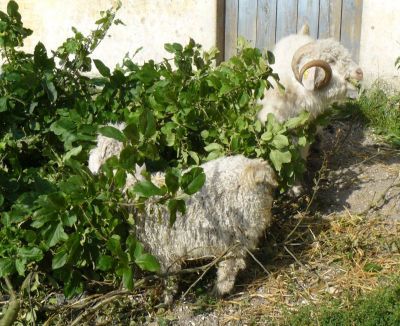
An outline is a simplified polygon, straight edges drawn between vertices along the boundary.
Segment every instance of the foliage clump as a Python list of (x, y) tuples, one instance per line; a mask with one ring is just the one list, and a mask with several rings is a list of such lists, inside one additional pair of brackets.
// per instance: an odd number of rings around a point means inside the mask
[[(50, 55), (42, 43), (37, 44), (32, 54), (22, 50), (23, 40), (33, 32), (23, 26), (16, 2), (9, 1), (6, 13), (0, 11), (0, 53), (4, 60), (0, 81), (0, 278), (12, 276), (12, 284), (18, 288), (29, 273), (40, 276), (43, 283), (63, 286), (65, 296), (70, 297), (84, 290), (85, 280), (100, 280), (109, 279), (120, 282), (130, 290), (134, 285), (134, 277), (139, 270), (158, 271), (159, 265), (129, 231), (134, 223), (137, 211), (128, 208), (142, 205), (147, 198), (155, 195), (160, 205), (168, 206), (173, 222), (177, 213), (185, 211), (184, 199), (199, 190), (204, 182), (204, 174), (198, 164), (224, 155), (241, 154), (250, 157), (261, 157), (269, 161), (280, 177), (282, 191), (292, 184), (304, 171), (304, 164), (299, 155), (299, 148), (310, 142), (307, 112), (282, 124), (270, 115), (265, 126), (255, 119), (258, 108), (257, 101), (271, 85), (271, 79), (278, 79), (269, 66), (274, 60), (270, 52), (264, 55), (258, 50), (241, 44), (238, 55), (219, 66), (215, 66), (216, 51), (204, 52), (193, 39), (186, 46), (176, 43), (164, 45), (172, 57), (156, 64), (152, 59), (139, 66), (128, 55), (113, 71), (91, 55), (114, 23), (120, 23), (112, 10), (105, 11), (97, 22), (97, 29), (86, 36), (73, 28), (74, 36), (68, 39)], [(98, 175), (92, 175), (87, 167), (88, 152), (94, 146), (97, 132), (124, 142), (124, 149), (119, 158), (111, 157)], [(161, 188), (152, 184), (149, 177), (128, 191), (127, 197), (122, 194), (128, 172), (132, 174), (135, 164), (146, 164), (149, 171), (165, 171), (167, 184)], [(126, 127), (122, 132), (107, 123), (125, 121)], [(100, 77), (88, 77), (86, 73), (96, 66)]]

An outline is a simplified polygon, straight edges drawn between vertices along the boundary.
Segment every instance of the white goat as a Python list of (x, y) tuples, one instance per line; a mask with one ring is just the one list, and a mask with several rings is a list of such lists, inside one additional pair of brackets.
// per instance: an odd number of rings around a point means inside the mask
[[(169, 214), (166, 209), (158, 206), (150, 200), (146, 203), (145, 213), (137, 213), (138, 219), (136, 223), (136, 237), (144, 244), (146, 249), (158, 258), (162, 268), (162, 272), (174, 272), (179, 271), (184, 260), (219, 256), (229, 249), (233, 249), (218, 264), (217, 278), (214, 289), (214, 294), (221, 295), (228, 293), (232, 290), (238, 271), (246, 267), (245, 259), (248, 250), (254, 250), (271, 222), (271, 208), (274, 190), (277, 185), (273, 169), (264, 161), (260, 159), (249, 159), (241, 155), (236, 155), (211, 161), (202, 165), (206, 176), (206, 182), (200, 191), (186, 200), (186, 212), (183, 216), (179, 216), (173, 226), (169, 228)], [(119, 154), (122, 148), (118, 141), (99, 135), (97, 147), (90, 154), (89, 167), (95, 174), (108, 157)], [(153, 183), (164, 184), (164, 173), (158, 173), (152, 176)], [(132, 186), (137, 180), (130, 175), (127, 179), (126, 189)], [(165, 302), (170, 302), (170, 298), (167, 294)]]
[[(237, 154), (237, 156), (225, 157), (211, 161), (202, 165), (206, 176), (206, 181), (201, 190), (186, 201), (186, 212), (184, 216), (179, 216), (173, 226), (169, 228), (169, 214), (166, 209), (161, 209), (161, 221), (158, 214), (153, 212), (158, 208), (153, 204), (148, 204), (146, 208), (147, 213), (136, 222), (136, 235), (145, 245), (150, 252), (156, 256), (161, 264), (163, 272), (170, 271), (180, 271), (182, 261), (207, 257), (218, 257), (231, 248), (230, 252), (218, 264), (217, 278), (214, 289), (214, 294), (221, 295), (228, 293), (232, 290), (237, 273), (246, 267), (245, 259), (247, 255), (247, 250), (254, 250), (272, 220), (271, 211), (274, 190), (277, 185), (274, 171), (266, 162), (259, 159), (249, 159)], [(160, 183), (160, 173), (157, 178)]]
[(309, 26), (305, 24), (299, 33), (285, 37), (277, 43), (274, 51), (275, 63), (271, 66), (280, 78), (280, 83), (286, 88), (283, 92), (276, 87), (267, 90), (264, 95), (265, 99), (261, 100), (262, 107), (257, 116), (262, 122), (266, 121), (268, 113), (273, 113), (280, 123), (297, 115), (304, 109), (310, 112), (311, 118), (315, 118), (326, 110), (333, 102), (345, 100), (348, 96), (357, 93), (354, 83), (359, 82), (363, 79), (363, 71), (352, 59), (349, 51), (338, 42), (333, 39), (325, 39), (315, 40), (309, 36)]
[[(357, 94), (357, 89), (354, 85), (363, 80), (363, 71), (352, 59), (349, 51), (338, 42), (333, 39), (314, 40), (309, 34), (309, 25), (304, 25), (299, 33), (285, 37), (276, 44), (274, 52), (275, 63), (271, 66), (280, 79), (280, 83), (285, 87), (283, 92), (276, 84), (265, 92), (264, 97), (260, 102), (262, 108), (258, 114), (258, 119), (264, 123), (269, 113), (273, 114), (280, 123), (298, 115), (301, 111), (306, 110), (310, 113), (310, 119), (314, 119), (330, 107), (333, 103), (345, 100), (350, 96)], [(298, 182), (290, 191), (291, 195), (298, 196), (302, 191), (302, 186)], [(305, 161), (308, 157), (310, 145), (308, 145), (301, 149), (301, 156)]]

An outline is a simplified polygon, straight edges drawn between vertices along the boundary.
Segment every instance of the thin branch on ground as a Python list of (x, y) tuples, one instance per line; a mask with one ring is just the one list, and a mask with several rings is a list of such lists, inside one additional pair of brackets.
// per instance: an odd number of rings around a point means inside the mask
[(245, 250), (252, 258), (264, 271), (267, 275), (270, 275), (271, 274), (263, 265), (253, 254), (254, 253), (250, 253), (252, 252), (246, 248), (248, 247), (243, 246), (243, 247)]
[(224, 251), (221, 255), (216, 258), (210, 263), (208, 264), (206, 269), (203, 272), (196, 280), (196, 281), (191, 284), (190, 286), (181, 297), (183, 300), (190, 291), (206, 274), (211, 268), (221, 261), (224, 256), (225, 256), (235, 248), (241, 244), (237, 243), (236, 243)]
[(116, 297), (121, 296), (132, 294), (132, 292), (131, 291), (123, 290), (118, 290), (106, 294), (106, 295), (102, 296), (101, 300), (100, 300), (93, 306), (88, 308), (73, 321), (70, 325), (73, 326), (80, 325), (82, 320), (87, 317), (91, 315), (99, 309), (104, 305), (114, 300)]

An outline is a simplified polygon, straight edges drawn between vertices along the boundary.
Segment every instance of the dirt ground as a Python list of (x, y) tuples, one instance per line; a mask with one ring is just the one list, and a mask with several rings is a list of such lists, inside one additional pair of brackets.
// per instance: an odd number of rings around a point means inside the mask
[[(236, 293), (222, 301), (203, 302), (187, 300), (182, 301), (171, 311), (164, 315), (164, 320), (176, 325), (269, 325), (271, 320), (280, 325), (282, 311), (296, 311), (299, 306), (306, 304), (317, 304), (321, 301), (339, 297), (344, 293), (360, 294), (379, 286), (379, 280), (400, 268), (399, 248), (386, 249), (398, 238), (400, 217), (400, 150), (391, 148), (361, 126), (353, 123), (337, 122), (325, 129), (318, 146), (313, 149), (308, 162), (309, 168), (304, 182), (306, 195), (299, 199), (278, 201), (274, 209), (277, 221), (264, 243), (250, 265), (237, 282)], [(365, 272), (370, 263), (384, 267), (380, 275)], [(306, 209), (306, 215), (298, 212)], [(381, 242), (381, 238), (386, 238), (386, 243)]]
[[(322, 184), (321, 190), (318, 195), (319, 210), (323, 214), (342, 212), (346, 209), (355, 214), (379, 212), (378, 213), (389, 218), (400, 219), (400, 150), (391, 148), (378, 140), (372, 133), (365, 130), (361, 126), (339, 123), (333, 127), (327, 129), (321, 142), (321, 148), (322, 152), (328, 152), (339, 142), (337, 149), (329, 158), (328, 168), (329, 172)], [(318, 161), (318, 154), (313, 153), (312, 161)]]

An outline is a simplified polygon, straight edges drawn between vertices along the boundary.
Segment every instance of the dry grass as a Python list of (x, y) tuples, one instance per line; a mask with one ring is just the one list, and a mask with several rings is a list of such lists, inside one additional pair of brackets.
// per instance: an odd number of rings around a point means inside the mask
[[(274, 259), (265, 266), (271, 274), (265, 277), (260, 278), (248, 286), (246, 293), (232, 298), (219, 306), (221, 313), (226, 309), (225, 304), (233, 304), (239, 308), (235, 314), (223, 317), (223, 324), (240, 321), (258, 321), (262, 324), (267, 320), (279, 324), (284, 322), (288, 312), (297, 310), (306, 305), (319, 305), (335, 298), (340, 299), (345, 307), (351, 300), (382, 285), (400, 271), (400, 222), (386, 220), (377, 216), (367, 218), (360, 216), (348, 215), (338, 216), (332, 215), (322, 221), (312, 220), (303, 218), (296, 231), (288, 241), (282, 245)], [(289, 234), (296, 223), (296, 218), (284, 225), (281, 234)]]

